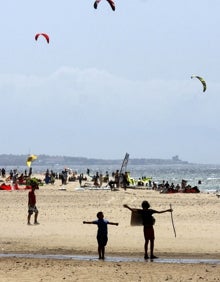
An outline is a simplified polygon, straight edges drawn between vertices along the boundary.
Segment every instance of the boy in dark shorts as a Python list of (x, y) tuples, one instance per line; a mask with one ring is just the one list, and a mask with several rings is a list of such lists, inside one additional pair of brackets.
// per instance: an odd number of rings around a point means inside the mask
[(158, 211), (151, 209), (150, 210), (150, 205), (147, 201), (143, 201), (142, 204), (142, 209), (131, 208), (127, 205), (122, 205), (126, 208), (127, 208), (132, 211), (136, 211), (142, 215), (143, 225), (143, 230), (145, 241), (145, 253), (144, 258), (147, 259), (149, 258), (148, 253), (148, 244), (150, 240), (150, 257), (151, 259), (155, 259), (157, 258), (154, 254), (154, 240), (155, 238), (153, 224), (154, 226), (155, 221), (154, 217), (152, 215), (155, 213), (159, 213), (172, 212), (172, 209), (162, 210), (164, 211)]
[(118, 225), (118, 223), (109, 222), (108, 220), (104, 219), (104, 215), (101, 211), (97, 213), (97, 218), (99, 219), (92, 221), (83, 221), (83, 224), (96, 224), (98, 227), (97, 235), (98, 249), (99, 259), (104, 259), (105, 257), (105, 246), (107, 245), (108, 237), (108, 231), (107, 224), (119, 226)]

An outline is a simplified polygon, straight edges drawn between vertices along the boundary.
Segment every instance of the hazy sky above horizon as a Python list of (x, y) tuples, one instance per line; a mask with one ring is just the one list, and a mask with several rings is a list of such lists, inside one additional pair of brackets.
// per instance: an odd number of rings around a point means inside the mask
[[(93, 7), (93, 0), (74, 1), (66, 0), (40, 0), (36, 2), (25, 0), (2, 2), (0, 20), (1, 31), (0, 60), (0, 86), (1, 108), (0, 115), (2, 127), (0, 154), (40, 154), (78, 156), (92, 158), (120, 159), (128, 152), (131, 158), (170, 158), (175, 155), (179, 155), (180, 159), (198, 163), (220, 163), (219, 145), (220, 141), (220, 83), (219, 79), (220, 57), (219, 53), (220, 47), (220, 0), (214, 0), (166, 0), (115, 0), (116, 10), (112, 11), (107, 1), (102, 0), (96, 11)], [(201, 83), (196, 79), (191, 79), (192, 73), (204, 77), (207, 83), (207, 91), (203, 93)], [(35, 42), (34, 35), (40, 32), (45, 32), (51, 37), (48, 45), (42, 36)]]

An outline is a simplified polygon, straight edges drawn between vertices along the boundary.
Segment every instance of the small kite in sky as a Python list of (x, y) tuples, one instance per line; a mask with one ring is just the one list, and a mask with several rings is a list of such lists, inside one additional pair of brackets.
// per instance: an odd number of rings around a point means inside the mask
[(44, 33), (39, 33), (35, 35), (35, 40), (38, 40), (38, 37), (41, 36), (45, 37), (45, 38), (48, 44), (50, 40), (48, 34)]
[(199, 79), (203, 86), (203, 92), (205, 92), (207, 87), (206, 88), (206, 84), (205, 80), (201, 77), (199, 76), (193, 75), (192, 74), (191, 79), (195, 78)]
[[(115, 2), (114, 4), (113, 0), (106, 0), (109, 4), (111, 7), (114, 12), (115, 10)], [(101, 3), (101, 0), (96, 0), (94, 3), (94, 7), (96, 10), (100, 1)]]

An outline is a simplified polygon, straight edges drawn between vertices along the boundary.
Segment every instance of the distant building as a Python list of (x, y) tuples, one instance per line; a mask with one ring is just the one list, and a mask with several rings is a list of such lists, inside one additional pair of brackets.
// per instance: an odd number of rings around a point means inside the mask
[(180, 161), (179, 157), (180, 156), (176, 155), (172, 157), (172, 160), (175, 161)]

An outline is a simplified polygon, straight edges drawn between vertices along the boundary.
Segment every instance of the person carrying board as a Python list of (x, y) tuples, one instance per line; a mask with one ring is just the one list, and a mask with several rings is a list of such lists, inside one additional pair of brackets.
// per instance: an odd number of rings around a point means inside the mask
[[(148, 244), (150, 241), (150, 259), (154, 259), (159, 258), (154, 255), (154, 243), (155, 237), (153, 225), (154, 225), (155, 221), (154, 217), (152, 215), (156, 213), (161, 213), (170, 212), (174, 211), (171, 208), (166, 210), (159, 211), (152, 209), (150, 209), (150, 205), (147, 201), (143, 201), (142, 204), (142, 209), (138, 209), (129, 207), (127, 204), (124, 204), (123, 207), (128, 208), (131, 212), (132, 210), (133, 217), (135, 213), (136, 215), (136, 220), (138, 217), (141, 218), (141, 223), (143, 226), (143, 231), (145, 240), (145, 244), (144, 248), (145, 252), (144, 258), (147, 259), (149, 258), (148, 253)], [(138, 225), (140, 225), (141, 224), (136, 224)], [(136, 225), (135, 224), (131, 224), (134, 225)]]

